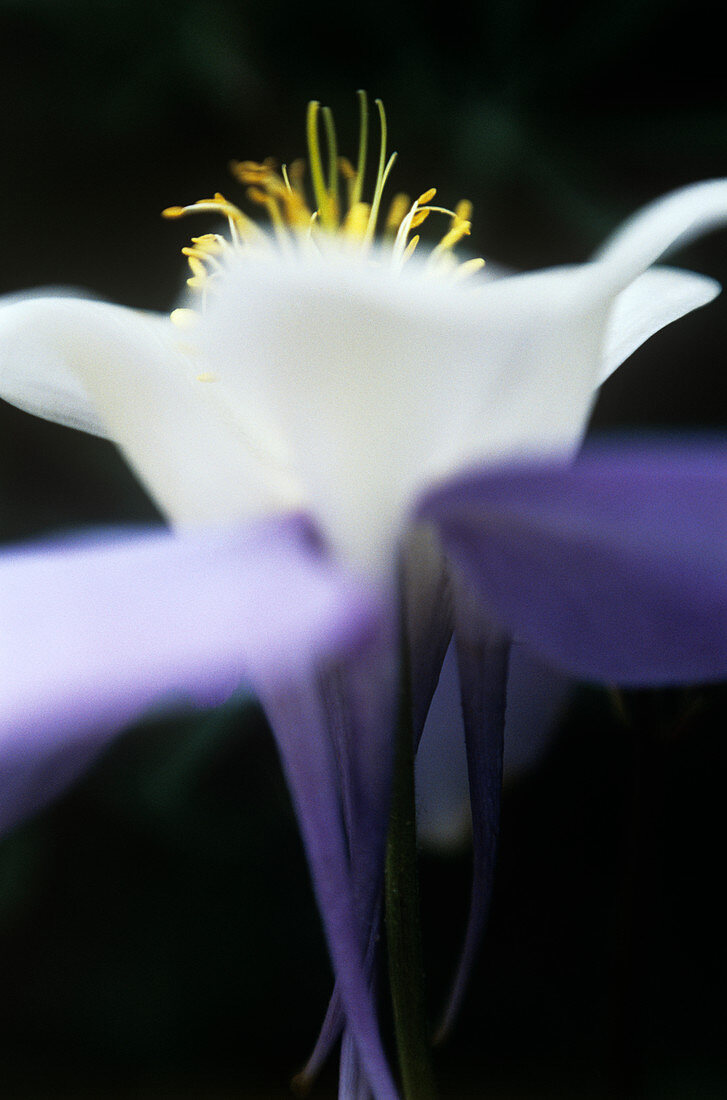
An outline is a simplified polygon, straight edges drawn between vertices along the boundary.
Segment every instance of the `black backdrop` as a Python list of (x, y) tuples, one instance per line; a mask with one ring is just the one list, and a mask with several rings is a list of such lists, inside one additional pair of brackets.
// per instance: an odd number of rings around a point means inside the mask
[[(0, 291), (63, 284), (142, 308), (169, 309), (184, 278), (179, 250), (188, 229), (161, 221), (161, 208), (227, 187), (228, 159), (302, 154), (305, 103), (319, 97), (335, 109), (343, 147), (354, 148), (357, 86), (385, 99), (398, 160), (395, 186), (417, 193), (435, 184), (446, 203), (467, 195), (475, 203), (474, 249), (516, 269), (580, 260), (632, 209), (669, 188), (727, 172), (727, 118), (722, 39), (710, 4), (680, 1), (588, 2), (572, 7), (513, 0), (457, 8), (372, 1), (363, 8), (179, 0), (173, 5), (136, 0), (0, 0)], [(2, 843), (0, 858), (0, 1094), (11, 1096), (196, 1097), (279, 1096), (310, 1047), (328, 992), (329, 972), (295, 826), (264, 721), (252, 707), (215, 714), (203, 723), (153, 723), (128, 735), (70, 795)], [(457, 1033), (437, 1061), (448, 1097), (721, 1097), (727, 1090), (724, 1060), (725, 910), (720, 891), (724, 845), (725, 695), (721, 689), (630, 695), (625, 723), (606, 692), (580, 689), (540, 769), (507, 791), (501, 857), (490, 932)], [(0, 539), (6, 542), (77, 526), (154, 519), (156, 512), (109, 445), (33, 419), (0, 406)], [(653, 340), (604, 389), (594, 416), (594, 428), (727, 428), (726, 313), (720, 301)], [(467, 851), (424, 858), (425, 930), (433, 1005), (445, 985), (467, 904)], [(723, 279), (727, 276), (725, 233), (691, 246), (678, 262)], [(330, 1072), (319, 1095), (334, 1094)]]

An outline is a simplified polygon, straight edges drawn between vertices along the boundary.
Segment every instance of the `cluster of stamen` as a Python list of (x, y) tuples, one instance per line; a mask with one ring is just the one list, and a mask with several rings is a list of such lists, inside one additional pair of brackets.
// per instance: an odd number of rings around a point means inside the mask
[[(265, 209), (272, 229), (272, 236), (264, 232), (255, 221), (220, 193), (186, 206), (172, 206), (163, 211), (164, 217), (177, 218), (193, 213), (214, 213), (227, 219), (229, 238), (215, 232), (192, 238), (190, 245), (182, 249), (192, 272), (186, 283), (202, 295), (202, 306), (231, 253), (253, 248), (276, 248), (285, 253), (312, 249), (323, 250), (327, 239), (333, 234), (338, 242), (365, 252), (371, 247), (379, 224), (383, 191), (397, 154), (387, 155), (387, 122), (382, 102), (376, 99), (380, 125), (379, 157), (373, 194), (370, 203), (362, 200), (368, 145), (368, 102), (364, 91), (358, 93), (360, 113), (359, 146), (356, 166), (338, 154), (332, 111), (316, 102), (309, 103), (307, 119), (308, 164), (313, 203), (305, 190), (306, 162), (300, 159), (279, 168), (274, 160), (232, 162), (229, 169), (236, 180), (246, 187), (247, 200)], [(427, 255), (428, 268), (452, 273), (458, 279), (480, 270), (485, 260), (475, 258), (458, 264), (452, 255), (453, 248), (471, 232), (471, 203), (462, 201), (452, 210), (432, 204), (437, 191), (432, 187), (412, 202), (404, 193), (395, 194), (383, 219), (381, 235), (394, 267), (401, 270), (416, 249), (421, 237), (415, 232), (433, 212), (449, 217), (449, 228)], [(172, 320), (181, 327), (189, 327), (195, 320), (195, 310), (174, 310)], [(320, 124), (322, 120), (326, 146), (325, 163), (320, 148)]]

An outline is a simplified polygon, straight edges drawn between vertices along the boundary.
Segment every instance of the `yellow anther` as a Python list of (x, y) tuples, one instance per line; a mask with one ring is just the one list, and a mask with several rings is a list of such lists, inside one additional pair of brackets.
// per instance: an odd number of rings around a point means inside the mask
[(472, 204), (469, 200), (460, 200), (455, 207), (454, 216), (457, 219), (465, 221), (471, 221), (472, 213), (473, 209)]
[(255, 186), (249, 186), (246, 193), (249, 200), (260, 205), (267, 205), (270, 200), (270, 196), (267, 192), (260, 188)]
[(216, 256), (222, 254), (229, 246), (228, 242), (220, 234), (208, 233), (200, 236), (191, 238), (193, 245), (206, 253)]
[(340, 174), (345, 183), (347, 203), (349, 209), (357, 205), (361, 200), (361, 189), (358, 174), (349, 160), (344, 157), (339, 157), (338, 163)]
[(428, 204), (437, 194), (436, 188), (430, 188), (419, 196), (419, 197), (416, 201), (416, 205), (421, 206)]
[(182, 254), (186, 256), (194, 274), (199, 276), (206, 275), (210, 275), (204, 264), (211, 264), (215, 269), (220, 270), (221, 265), (218, 259), (209, 251), (202, 248), (191, 247), (187, 246), (181, 250)]
[(170, 315), (170, 319), (173, 324), (181, 330), (188, 331), (197, 325), (199, 318), (197, 311), (187, 308), (177, 308), (172, 311)]
[(363, 239), (366, 233), (370, 214), (370, 207), (368, 203), (360, 202), (350, 208), (344, 219), (342, 228), (345, 236), (350, 238)]
[(162, 214), (167, 217), (174, 218), (185, 216), (191, 213), (210, 212), (226, 217), (234, 242), (240, 236), (244, 241), (253, 238), (261, 239), (263, 235), (259, 227), (236, 206), (226, 200), (224, 196), (219, 192), (211, 199), (203, 199), (184, 207), (176, 206), (167, 208)]
[(271, 165), (250, 160), (245, 161), (231, 161), (229, 166), (232, 174), (242, 182), (246, 183), (253, 179), (258, 179), (267, 177), (272, 170)]
[(203, 383), (211, 383), (218, 381), (217, 376), (209, 372), (202, 372), (196, 376), (196, 381)]
[[(426, 213), (419, 208), (419, 200), (416, 200), (401, 221), (393, 244), (393, 248), (395, 259), (401, 259), (404, 253), (407, 239), (413, 225), (418, 224), (425, 219), (431, 207), (426, 209)], [(415, 221), (418, 217), (419, 221)]]
[(427, 218), (430, 212), (430, 208), (424, 208), (422, 209), (418, 209), (412, 216), (409, 223), (409, 228), (411, 229), (416, 228), (422, 224)]
[[(200, 311), (204, 311), (207, 297), (222, 274), (226, 260), (235, 253), (245, 253), (250, 246), (296, 252), (320, 251), (322, 230), (342, 236), (352, 248), (367, 251), (376, 233), (383, 192), (397, 155), (387, 153), (387, 118), (381, 100), (375, 101), (380, 127), (378, 162), (370, 203), (363, 200), (368, 144), (368, 101), (364, 92), (359, 91), (359, 145), (355, 166), (346, 156), (339, 156), (332, 111), (314, 101), (308, 105), (307, 124), (308, 164), (300, 158), (279, 167), (274, 159), (232, 161), (229, 169), (237, 181), (245, 186), (248, 200), (266, 210), (275, 235), (274, 243), (241, 209), (219, 192), (185, 206), (170, 206), (163, 211), (164, 218), (175, 219), (194, 213), (212, 213), (228, 220), (229, 236), (211, 232), (193, 238), (183, 251), (192, 273), (187, 285), (201, 292)], [(461, 279), (481, 269), (483, 260), (470, 260), (458, 266), (451, 254), (458, 242), (470, 232), (471, 203), (462, 200), (453, 211), (432, 203), (438, 191), (433, 187), (421, 193), (413, 204), (405, 194), (395, 194), (387, 213), (382, 232), (395, 268), (404, 265), (419, 244), (419, 235), (414, 233), (434, 212), (449, 217), (449, 228), (429, 256), (441, 274), (456, 268), (454, 278)], [(185, 309), (172, 311), (171, 322), (181, 329), (191, 328), (199, 320), (197, 310)], [(308, 189), (305, 184), (306, 170), (311, 175)], [(199, 375), (200, 381), (212, 380), (211, 376)]]
[(199, 356), (199, 350), (198, 346), (189, 341), (180, 340), (180, 341), (175, 342), (175, 349), (183, 355), (191, 359), (198, 358)]
[(200, 278), (206, 278), (208, 273), (202, 261), (197, 253), (193, 249), (185, 248), (181, 251), (187, 257), (189, 265), (195, 277)]
[(431, 254), (434, 257), (446, 251), (450, 250), (465, 236), (469, 235), (471, 231), (471, 226), (470, 222), (459, 219), (455, 217), (450, 228), (433, 250)]
[(409, 241), (401, 257), (401, 264), (403, 265), (413, 253), (417, 246), (420, 240), (419, 235), (414, 235)]
[(308, 227), (311, 215), (311, 212), (305, 202), (304, 197), (295, 190), (290, 189), (286, 189), (279, 197), (282, 203), (285, 220), (291, 227), (298, 228)]
[(301, 158), (296, 158), (288, 167), (288, 176), (293, 190), (298, 191), (302, 194), (303, 186), (303, 180), (305, 176), (306, 166), (305, 161)]
[[(249, 187), (246, 194), (250, 200), (265, 206), (279, 244), (287, 251), (290, 245), (290, 241), (286, 226), (286, 222), (277, 199), (270, 193), (257, 187)], [(288, 192), (284, 192), (284, 196), (288, 196)]]
[(356, 172), (348, 158), (340, 155), (338, 162), (339, 170), (343, 179), (347, 181), (354, 180), (356, 177)]
[(411, 203), (409, 196), (403, 193), (398, 193), (394, 197), (390, 205), (386, 218), (384, 230), (385, 235), (395, 235), (400, 225), (410, 208)]
[(485, 267), (485, 260), (482, 258), (474, 258), (459, 264), (453, 273), (453, 277), (456, 281), (460, 281), (474, 275)]
[(209, 239), (204, 238), (192, 238), (192, 243), (193, 247), (188, 246), (182, 250), (185, 255), (189, 252), (199, 255), (203, 258), (213, 258), (221, 254), (223, 250), (222, 246), (214, 240), (213, 235), (209, 235)]

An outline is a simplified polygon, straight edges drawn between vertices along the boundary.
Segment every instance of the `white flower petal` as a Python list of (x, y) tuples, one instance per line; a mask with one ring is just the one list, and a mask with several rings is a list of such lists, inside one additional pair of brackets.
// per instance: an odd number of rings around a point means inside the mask
[(212, 369), (241, 409), (255, 409), (270, 431), (289, 441), (293, 462), (310, 494), (311, 505), (340, 552), (375, 569), (393, 545), (416, 493), (429, 481), (478, 460), (573, 446), (579, 439), (599, 377), (601, 341), (610, 299), (591, 265), (499, 280), (469, 289), (429, 276), (411, 262), (401, 275), (382, 264), (327, 254), (325, 259), (251, 260), (238, 263), (220, 283), (200, 334)]
[(593, 258), (606, 266), (616, 283), (625, 286), (648, 268), (667, 252), (727, 222), (727, 179), (718, 179), (689, 186), (671, 193), (648, 205), (625, 222), (605, 243)]
[(685, 189), (648, 208), (620, 230), (592, 264), (462, 284), (436, 276), (413, 257), (399, 273), (384, 252), (361, 253), (334, 247), (288, 255), (245, 251), (216, 277), (202, 322), (193, 330), (196, 360), (169, 321), (105, 305), (68, 299), (11, 305), (0, 316), (7, 335), (0, 392), (35, 412), (107, 434), (119, 444), (166, 514), (177, 523), (228, 521), (298, 507), (309, 507), (339, 553), (371, 572), (388, 573), (417, 496), (426, 486), (472, 464), (576, 449), (599, 384), (612, 368), (658, 328), (712, 298), (716, 288), (710, 280), (666, 270), (643, 273), (662, 251), (727, 218), (727, 180)]
[(262, 454), (251, 449), (229, 405), (220, 400), (214, 383), (198, 381), (201, 366), (184, 354), (183, 337), (167, 317), (77, 298), (47, 298), (14, 303), (4, 308), (13, 343), (3, 344), (3, 369), (0, 393), (31, 411), (62, 422), (94, 429), (117, 442), (164, 513), (176, 524), (193, 525), (230, 521), (284, 511), (300, 501), (290, 476)]
[(717, 281), (705, 276), (666, 267), (656, 267), (642, 274), (616, 297), (606, 333), (600, 381), (604, 381), (616, 368), (650, 337), (667, 325), (715, 298), (721, 289)]
[[(0, 301), (0, 397), (21, 409), (39, 417), (100, 436), (107, 436), (107, 431), (73, 369), (74, 345), (57, 341), (53, 318), (60, 312), (76, 308), (73, 299), (14, 296)], [(82, 330), (78, 330), (76, 344), (82, 340)]]

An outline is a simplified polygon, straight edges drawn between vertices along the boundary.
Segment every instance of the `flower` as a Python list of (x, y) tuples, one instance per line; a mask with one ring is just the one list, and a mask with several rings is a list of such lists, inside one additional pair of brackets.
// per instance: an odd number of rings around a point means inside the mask
[[(476, 844), (472, 916), (448, 1016), (455, 1012), (488, 906), (498, 815), (507, 659), (511, 637), (577, 676), (639, 684), (721, 678), (727, 671), (727, 450), (718, 445), (595, 448), (573, 460), (598, 386), (644, 339), (718, 293), (712, 279), (653, 265), (666, 249), (727, 218), (727, 181), (711, 181), (676, 192), (631, 219), (590, 263), (504, 278), (490, 276), (480, 260), (456, 264), (451, 250), (469, 234), (469, 210), (434, 207), (431, 188), (413, 202), (395, 197), (385, 221), (384, 244), (373, 241), (388, 173), (384, 109), (373, 199), (363, 202), (368, 113), (361, 95), (361, 143), (356, 169), (338, 157), (331, 112), (308, 109), (308, 138), (314, 210), (304, 196), (301, 167), (242, 162), (233, 171), (272, 219), (271, 237), (221, 195), (166, 214), (213, 211), (227, 218), (229, 233), (198, 236), (185, 251), (191, 270), (189, 301), (168, 318), (71, 297), (25, 297), (0, 305), (0, 394), (24, 410), (114, 439), (167, 517), (172, 528), (4, 551), (0, 563), (4, 623), (0, 643), (0, 824), (7, 828), (69, 781), (110, 738), (151, 706), (214, 705), (244, 682), (256, 691), (266, 709), (296, 805), (337, 978), (337, 987), (309, 1075), (337, 1037), (345, 1016), (344, 1073), (355, 1078), (359, 1064), (376, 1098), (397, 1094), (381, 1046), (370, 987), (390, 790), (401, 616), (410, 653), (413, 734), (419, 737), (452, 629), (457, 643)], [(412, 232), (431, 215), (448, 218), (446, 233), (425, 259)], [(321, 115), (327, 139), (327, 165), (318, 146)]]

